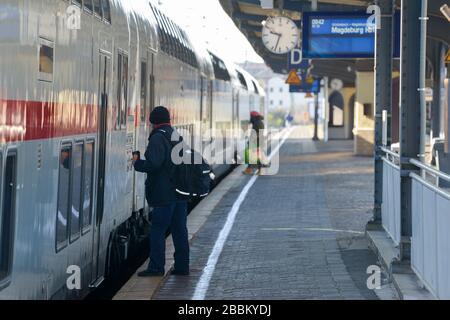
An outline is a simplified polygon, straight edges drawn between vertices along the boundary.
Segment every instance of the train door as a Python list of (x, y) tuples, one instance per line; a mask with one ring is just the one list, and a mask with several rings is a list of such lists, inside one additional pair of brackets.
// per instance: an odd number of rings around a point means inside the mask
[(234, 152), (233, 157), (234, 155), (234, 160), (237, 160), (237, 158), (240, 147), (239, 145), (241, 132), (239, 131), (241, 130), (240, 125), (240, 116), (239, 103), (240, 105), (239, 96), (239, 90), (233, 90), (233, 121), (232, 119), (233, 126), (232, 124), (233, 130), (233, 136)]
[[(144, 55), (140, 62), (140, 99), (138, 117), (139, 117), (138, 122), (139, 124), (136, 129), (137, 142), (136, 140), (135, 150), (139, 150), (143, 153), (146, 149), (148, 141), (149, 129), (149, 123), (148, 118), (153, 105), (152, 99), (153, 95), (153, 54), (149, 53)], [(145, 175), (134, 172), (134, 204), (133, 211), (137, 211), (140, 209), (145, 208)]]
[(207, 79), (206, 77), (202, 76), (201, 79), (201, 127), (202, 151), (211, 143), (212, 135), (212, 114), (211, 110), (212, 102), (212, 82)]
[(91, 282), (93, 286), (102, 280), (100, 267), (102, 263), (99, 256), (99, 251), (101, 243), (101, 226), (103, 218), (104, 204), (105, 178), (107, 132), (107, 121), (109, 102), (109, 89), (111, 65), (111, 57), (107, 54), (101, 53), (99, 57), (99, 87), (98, 120), (98, 151), (97, 178), (97, 196), (96, 207), (93, 230), (92, 265), (92, 271)]

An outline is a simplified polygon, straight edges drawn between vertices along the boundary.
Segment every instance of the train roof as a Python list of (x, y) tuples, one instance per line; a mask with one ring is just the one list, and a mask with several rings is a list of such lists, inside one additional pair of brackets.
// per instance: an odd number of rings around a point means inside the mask
[(209, 79), (214, 79), (215, 75), (214, 74), (214, 69), (212, 60), (210, 55), (206, 46), (199, 41), (193, 40), (195, 51), (197, 55), (197, 59), (199, 60), (199, 67), (201, 74)]
[[(170, 18), (162, 11), (158, 7), (153, 1), (148, 2), (149, 9), (148, 11), (152, 13), (156, 22), (157, 31), (159, 40), (159, 48), (164, 52), (192, 66), (192, 67), (202, 69), (200, 65), (201, 61), (198, 60), (198, 56), (203, 56), (202, 54), (197, 52), (197, 50), (194, 46), (191, 39), (183, 28), (182, 28)], [(137, 0), (140, 2), (145, 0)]]
[(159, 8), (155, 0), (111, 0), (111, 7), (118, 15), (122, 12), (126, 15), (127, 19), (134, 19), (140, 31), (140, 37), (144, 36), (150, 44), (151, 49), (155, 51), (162, 51), (194, 67), (199, 69), (202, 75), (210, 79), (219, 79), (229, 81), (236, 87), (240, 86), (245, 88), (250, 92), (254, 92), (263, 95), (264, 91), (256, 79), (246, 71), (235, 64), (229, 61), (220, 54), (199, 41), (193, 40), (186, 31), (182, 28)]
[[(145, 10), (146, 6), (148, 9), (148, 1), (144, 0), (139, 0), (127, 1), (121, 0), (120, 2), (125, 9), (129, 9), (130, 13), (135, 19), (141, 33), (144, 33), (146, 40), (150, 42), (150, 46), (152, 50), (157, 51), (159, 46), (159, 42), (156, 19), (149, 9)], [(117, 0), (112, 0), (113, 2), (117, 2)]]

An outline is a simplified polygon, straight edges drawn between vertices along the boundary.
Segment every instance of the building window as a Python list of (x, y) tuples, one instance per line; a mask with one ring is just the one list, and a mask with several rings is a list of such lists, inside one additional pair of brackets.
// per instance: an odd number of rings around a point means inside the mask
[(368, 118), (372, 119), (374, 115), (373, 108), (372, 104), (368, 103), (364, 103), (366, 104), (363, 104), (363, 110), (364, 116), (368, 117)]
[(281, 93), (283, 93), (283, 88), (281, 86), (279, 89), (280, 94)]
[(273, 105), (274, 103), (274, 101), (272, 100), (270, 100), (270, 105)]
[(334, 91), (334, 92), (330, 94), (328, 102), (329, 102), (330, 109), (329, 114), (329, 126), (334, 127), (340, 127), (344, 126), (344, 99), (341, 93), (337, 91)]
[(282, 106), (283, 106), (283, 100), (280, 100), (279, 105)]
[(272, 86), (270, 89), (271, 94), (272, 93), (274, 92), (274, 88)]

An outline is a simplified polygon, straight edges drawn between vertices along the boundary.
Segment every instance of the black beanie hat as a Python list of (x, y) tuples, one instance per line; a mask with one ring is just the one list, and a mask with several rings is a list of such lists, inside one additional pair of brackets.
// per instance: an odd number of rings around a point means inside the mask
[(170, 123), (170, 114), (167, 108), (166, 108), (162, 106), (157, 106), (159, 107), (154, 108), (150, 115), (150, 123), (154, 125), (156, 125), (166, 123)]

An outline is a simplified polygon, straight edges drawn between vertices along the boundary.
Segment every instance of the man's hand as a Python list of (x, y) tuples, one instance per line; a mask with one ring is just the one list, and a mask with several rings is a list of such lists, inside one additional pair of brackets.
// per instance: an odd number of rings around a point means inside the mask
[(139, 151), (135, 151), (134, 153), (133, 151), (133, 162), (137, 162), (136, 161), (140, 160), (140, 153)]

